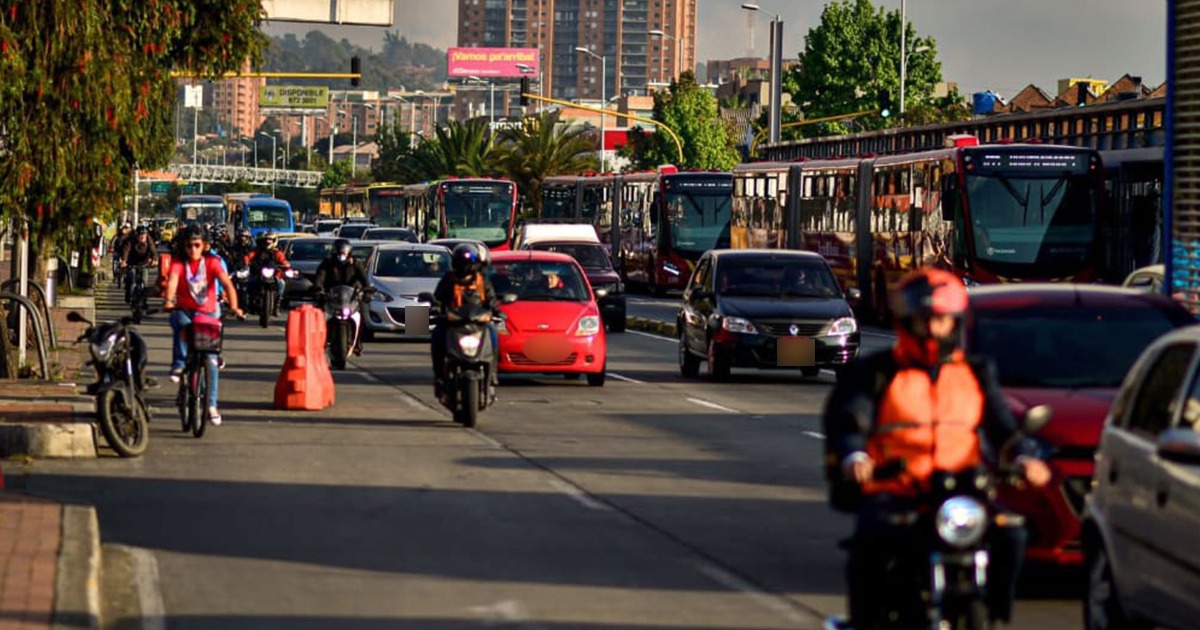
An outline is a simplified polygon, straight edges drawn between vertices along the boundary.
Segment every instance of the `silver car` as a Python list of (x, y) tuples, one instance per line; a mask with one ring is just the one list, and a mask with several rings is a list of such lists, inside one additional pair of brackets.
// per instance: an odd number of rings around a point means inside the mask
[(1200, 615), (1200, 545), (1195, 544), (1200, 520), (1200, 327), (1188, 326), (1162, 336), (1145, 350), (1129, 372), (1111, 408), (1101, 436), (1091, 494), (1086, 505), (1083, 541), (1089, 583), (1084, 608), (1087, 629), (1148, 627), (1195, 628)]
[(397, 243), (393, 242), (376, 246), (367, 268), (368, 280), (377, 291), (367, 306), (366, 329), (368, 336), (378, 332), (406, 332), (405, 307), (429, 304), (418, 300), (418, 295), (423, 292), (433, 292), (439, 281), (450, 268), (450, 252), (443, 247), (425, 244)]
[(293, 268), (300, 272), (300, 277), (288, 280), (285, 297), (288, 301), (304, 300), (309, 297), (316, 272), (321, 262), (327, 258), (332, 251), (332, 246), (336, 239), (324, 237), (291, 239), (284, 250), (285, 255)]

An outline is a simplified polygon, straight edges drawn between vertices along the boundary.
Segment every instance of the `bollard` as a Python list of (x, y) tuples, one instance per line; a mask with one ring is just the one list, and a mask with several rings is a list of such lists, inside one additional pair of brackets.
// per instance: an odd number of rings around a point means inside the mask
[(324, 313), (310, 304), (293, 309), (289, 312), (286, 331), (286, 358), (275, 387), (274, 398), (274, 408), (280, 410), (300, 410), (317, 411), (335, 404), (335, 387), (325, 354), (326, 333)]

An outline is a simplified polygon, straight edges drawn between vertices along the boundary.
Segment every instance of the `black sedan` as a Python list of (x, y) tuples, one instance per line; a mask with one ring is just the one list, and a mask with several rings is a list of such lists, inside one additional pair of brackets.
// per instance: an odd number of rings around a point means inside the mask
[(685, 290), (678, 318), (680, 371), (685, 378), (697, 376), (701, 361), (707, 361), (709, 375), (715, 379), (725, 379), (733, 366), (766, 369), (798, 369), (806, 377), (816, 377), (823, 367), (836, 370), (858, 356), (860, 341), (858, 326), (847, 300), (826, 261), (813, 251), (743, 250), (710, 250), (700, 259)]

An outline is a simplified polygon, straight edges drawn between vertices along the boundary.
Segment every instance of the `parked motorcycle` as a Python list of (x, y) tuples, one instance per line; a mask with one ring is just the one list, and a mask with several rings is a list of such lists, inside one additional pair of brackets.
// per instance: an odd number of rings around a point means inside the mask
[(323, 298), (325, 311), (327, 318), (327, 348), (329, 353), (331, 368), (339, 370), (345, 369), (347, 360), (357, 345), (362, 331), (362, 314), (360, 306), (363, 299), (375, 292), (374, 287), (368, 287), (361, 292), (346, 284), (329, 288)]
[[(1022, 517), (998, 510), (995, 502), (997, 487), (1001, 484), (1020, 484), (1024, 475), (1015, 467), (1003, 467), (997, 470), (978, 468), (955, 473), (936, 471), (931, 480), (931, 491), (915, 510), (890, 512), (886, 518), (896, 525), (910, 525), (916, 536), (911, 547), (890, 575), (895, 583), (876, 585), (876, 592), (888, 596), (881, 600), (880, 619), (889, 627), (940, 630), (984, 630), (989, 627), (989, 613), (985, 598), (990, 555), (986, 539), (990, 527), (1023, 527)], [(1019, 438), (1036, 433), (1050, 421), (1051, 411), (1046, 405), (1031, 408), (1023, 419), (1020, 433), (1004, 448), (1009, 449)], [(905, 470), (905, 460), (889, 460), (875, 468), (874, 479), (879, 480), (894, 478)], [(824, 630), (855, 630), (843, 616), (825, 619)], [(915, 586), (922, 596), (919, 601), (912, 598)]]
[(113, 323), (96, 325), (73, 310), (67, 317), (70, 322), (87, 324), (87, 329), (75, 342), (90, 341), (90, 364), (96, 371), (97, 381), (87, 387), (87, 394), (95, 396), (97, 421), (109, 445), (122, 457), (134, 457), (142, 455), (148, 447), (148, 424), (151, 419), (151, 412), (143, 394), (145, 389), (155, 386), (154, 381), (145, 375), (147, 360), (147, 344), (133, 327), (134, 317), (124, 317)]
[[(489, 327), (493, 321), (504, 319), (504, 315), (477, 303), (470, 302), (455, 311), (450, 311), (444, 318), (440, 316), (433, 318), (431, 323), (437, 326), (446, 326), (446, 351), (444, 383), (446, 394), (443, 404), (453, 413), (455, 422), (467, 427), (477, 426), (479, 412), (493, 403), (490, 386), (492, 381), (491, 367), (496, 349), (492, 345)], [(433, 294), (423, 293), (417, 297), (421, 302), (434, 303)]]

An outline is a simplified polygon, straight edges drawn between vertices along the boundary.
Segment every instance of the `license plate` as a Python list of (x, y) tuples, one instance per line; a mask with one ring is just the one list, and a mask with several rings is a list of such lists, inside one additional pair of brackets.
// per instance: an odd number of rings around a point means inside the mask
[(778, 339), (777, 348), (777, 366), (782, 367), (815, 367), (815, 339), (802, 337), (786, 337)]

